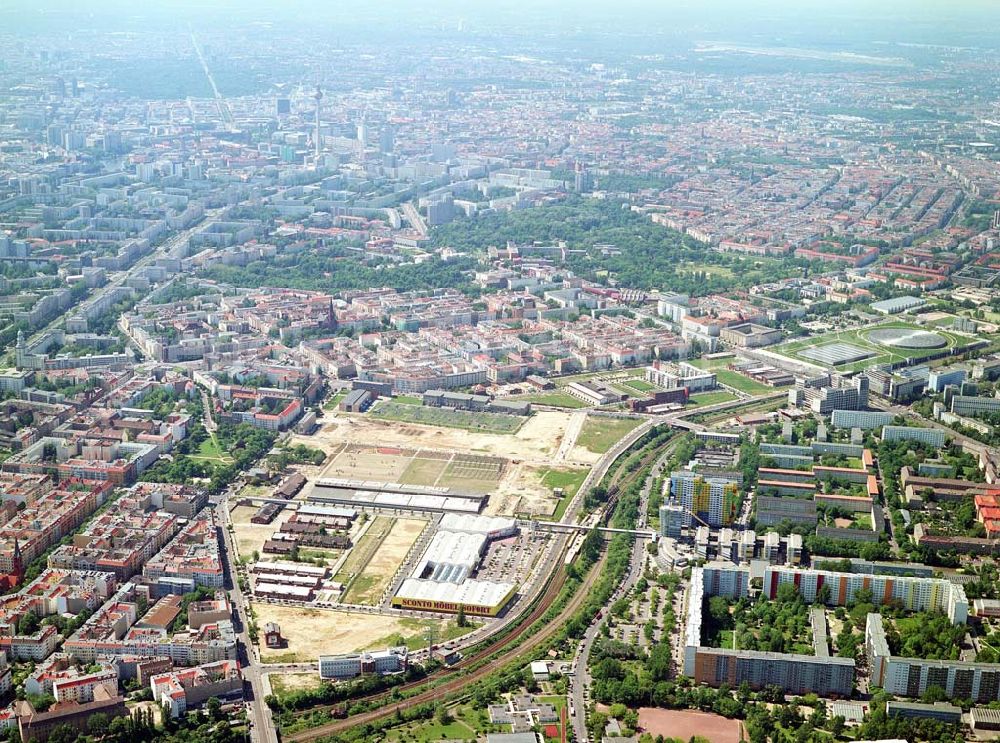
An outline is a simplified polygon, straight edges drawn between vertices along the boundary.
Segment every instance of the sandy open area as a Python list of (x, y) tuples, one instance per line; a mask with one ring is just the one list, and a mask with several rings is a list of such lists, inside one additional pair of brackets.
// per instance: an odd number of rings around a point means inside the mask
[(277, 622), (289, 645), (283, 649), (260, 648), (262, 662), (312, 662), (321, 654), (342, 654), (373, 647), (397, 633), (406, 638), (423, 635), (429, 623), (433, 622), (444, 628), (445, 620), (418, 620), (385, 615), (282, 606), (255, 602), (253, 605), (257, 615), (257, 625), (262, 628), (267, 622)]
[(687, 740), (693, 736), (700, 736), (714, 743), (738, 743), (741, 739), (741, 723), (737, 720), (730, 720), (719, 715), (697, 711), (670, 710), (654, 708), (639, 708), (639, 726), (641, 731), (650, 733), (654, 736), (660, 735)]
[(416, 448), (421, 447), (466, 453), (478, 453), (518, 460), (548, 463), (559, 448), (573, 413), (554, 411), (541, 411), (532, 415), (515, 434), (498, 434), (471, 432), (462, 429), (428, 426), (378, 420), (360, 415), (337, 414), (323, 419), (323, 428), (311, 437), (292, 436), (292, 443), (301, 443), (322, 448), (330, 453), (340, 444), (349, 442), (370, 445), (376, 442), (380, 445)]
[(281, 524), (292, 516), (293, 511), (287, 508), (277, 515), (270, 524), (260, 525), (251, 523), (250, 519), (259, 509), (255, 506), (238, 506), (231, 511), (230, 517), (233, 524), (236, 547), (241, 557), (251, 557), (254, 551), (261, 553), (265, 541), (271, 538), (272, 534), (279, 530)]
[(317, 688), (323, 683), (317, 672), (297, 673), (280, 672), (282, 673), (267, 674), (272, 689), (277, 693), (286, 693), (303, 690), (311, 690)]
[(551, 490), (542, 484), (541, 477), (542, 469), (521, 463), (511, 466), (507, 477), (503, 479), (491, 496), (484, 511), (485, 514), (511, 516), (517, 514), (528, 514), (540, 516), (551, 516), (559, 500), (552, 496)]
[(377, 604), (379, 600), (412, 547), (428, 522), (420, 519), (397, 519), (388, 533), (344, 595), (342, 602), (350, 604)]
[(493, 485), (487, 480), (480, 489), (492, 493), (484, 513), (500, 515), (519, 513), (549, 514), (556, 505), (550, 490), (541, 483), (537, 471), (551, 466), (554, 460), (567, 465), (591, 465), (601, 457), (574, 443), (586, 417), (578, 412), (541, 411), (532, 415), (515, 434), (494, 434), (379, 420), (360, 415), (338, 413), (324, 418), (322, 429), (310, 437), (292, 436), (292, 443), (303, 443), (336, 454), (325, 466), (322, 476), (391, 481), (418, 484), (431, 480), (435, 484), (463, 489), (475, 489), (471, 480), (464, 481), (445, 472), (437, 476), (433, 461), (381, 458), (342, 451), (346, 444), (425, 450), (421, 455), (438, 452), (443, 454), (477, 454), (506, 458), (509, 462), (499, 482)]

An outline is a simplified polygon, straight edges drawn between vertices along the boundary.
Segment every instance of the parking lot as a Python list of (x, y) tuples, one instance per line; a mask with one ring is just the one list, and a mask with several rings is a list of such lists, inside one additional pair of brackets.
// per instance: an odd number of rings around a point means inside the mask
[(546, 533), (521, 530), (517, 535), (491, 543), (481, 561), (476, 577), (481, 580), (508, 581), (523, 583), (532, 572), (547, 542)]

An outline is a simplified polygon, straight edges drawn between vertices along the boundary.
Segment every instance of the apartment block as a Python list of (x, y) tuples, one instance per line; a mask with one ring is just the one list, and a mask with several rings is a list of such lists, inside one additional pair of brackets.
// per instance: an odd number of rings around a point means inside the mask
[(189, 583), (192, 587), (198, 585), (210, 588), (224, 588), (224, 575), (219, 550), (219, 539), (214, 512), (210, 509), (205, 509), (193, 520), (183, 528), (171, 542), (144, 566), (143, 575), (150, 579), (178, 579)]
[(395, 673), (405, 671), (408, 664), (408, 652), (406, 647), (393, 647), (382, 651), (378, 651), (341, 655), (321, 655), (318, 659), (319, 673), (321, 679), (328, 680), (342, 680), (364, 675)]
[(900, 657), (891, 655), (885, 633), (883, 618), (879, 614), (869, 613), (866, 622), (865, 647), (871, 671), (871, 682), (873, 686), (881, 686), (887, 692), (898, 696), (919, 698), (932, 686), (941, 688), (949, 698), (970, 699), (975, 703), (984, 704), (1000, 700), (1000, 664), (955, 660), (930, 660)]
[(882, 430), (882, 441), (890, 441), (911, 440), (926, 444), (935, 448), (943, 447), (947, 438), (946, 432), (937, 429), (903, 426), (897, 426), (885, 425)]
[(836, 409), (831, 412), (831, 423), (834, 427), (843, 428), (859, 428), (863, 430), (870, 430), (891, 424), (894, 419), (894, 414), (878, 411), (850, 410)]
[(703, 477), (694, 472), (681, 471), (672, 473), (670, 479), (670, 495), (681, 503), (685, 510), (685, 526), (690, 526), (694, 517), (714, 527), (729, 525), (737, 516), (741, 501), (739, 485), (735, 480), (718, 477)]
[(155, 700), (169, 708), (171, 716), (176, 718), (184, 715), (186, 711), (214, 697), (224, 697), (242, 691), (243, 685), (242, 673), (236, 660), (222, 660), (189, 668), (172, 671), (152, 676), (149, 683)]

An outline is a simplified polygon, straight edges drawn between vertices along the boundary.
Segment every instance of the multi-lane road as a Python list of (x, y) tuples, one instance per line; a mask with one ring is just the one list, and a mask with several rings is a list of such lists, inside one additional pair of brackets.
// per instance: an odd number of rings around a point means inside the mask
[[(574, 673), (569, 678), (569, 693), (572, 700), (570, 720), (573, 727), (575, 740), (584, 743), (588, 740), (586, 726), (586, 693), (590, 686), (589, 659), (593, 645), (600, 632), (600, 628), (607, 619), (607, 612), (601, 612), (591, 623), (586, 630), (577, 650), (573, 663)], [(609, 607), (632, 590), (642, 574), (646, 553), (646, 541), (638, 538), (634, 541), (628, 573), (607, 602)], [(641, 491), (637, 526), (642, 529), (646, 524), (646, 516), (652, 485), (663, 472), (676, 446), (675, 442), (666, 447), (652, 468)]]
[(236, 574), (235, 561), (237, 554), (231, 535), (228, 499), (232, 494), (231, 487), (216, 507), (220, 520), (224, 548), (221, 555), (232, 606), (235, 614), (237, 633), (239, 660), (243, 672), (245, 698), (249, 705), (251, 725), (251, 740), (261, 743), (279, 743), (269, 707), (265, 702), (264, 681), (263, 674), (273, 669), (264, 669), (248, 634), (247, 600), (242, 591)]

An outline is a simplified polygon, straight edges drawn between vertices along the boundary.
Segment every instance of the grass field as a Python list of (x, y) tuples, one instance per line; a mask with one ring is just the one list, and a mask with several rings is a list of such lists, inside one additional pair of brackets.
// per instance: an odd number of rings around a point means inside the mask
[(337, 392), (328, 399), (323, 405), (323, 410), (335, 410), (340, 401), (350, 392), (346, 389)]
[(476, 412), (403, 404), (383, 400), (371, 410), (370, 415), (375, 418), (417, 424), (458, 428), (474, 431), (503, 434), (513, 434), (525, 423), (527, 417), (484, 412)]
[(718, 383), (732, 388), (744, 393), (755, 396), (767, 394), (775, 391), (773, 388), (744, 376), (734, 371), (727, 369), (716, 369), (715, 372)]
[(353, 580), (343, 595), (342, 602), (348, 604), (376, 605), (412, 546), (428, 523), (419, 519), (398, 519), (391, 527), (361, 571)]
[(544, 486), (551, 489), (558, 488), (563, 488), (564, 494), (559, 500), (550, 519), (557, 521), (561, 519), (569, 503), (577, 492), (588, 474), (587, 470), (583, 468), (562, 468), (546, 470), (540, 478)]
[(723, 390), (714, 391), (692, 394), (689, 398), (689, 404), (696, 407), (714, 405), (734, 400), (738, 398), (731, 393)]
[(630, 379), (630, 380), (623, 382), (623, 386), (630, 387), (640, 392), (647, 392), (656, 389), (656, 386), (642, 379)]
[(382, 649), (393, 646), (404, 645), (411, 650), (426, 648), (428, 644), (428, 632), (433, 631), (433, 640), (434, 644), (443, 643), (461, 637), (473, 631), (480, 624), (469, 621), (465, 627), (459, 627), (455, 621), (421, 619), (413, 618), (400, 618), (398, 621), (401, 631), (378, 638), (368, 645), (365, 649)]
[(209, 437), (201, 442), (197, 455), (190, 455), (191, 459), (213, 462), (225, 465), (230, 464), (234, 462), (233, 458), (223, 451), (214, 433), (209, 432)]
[(394, 743), (405, 741), (409, 743), (435, 743), (443, 740), (456, 741), (476, 740), (481, 737), (481, 733), (489, 728), (489, 718), (484, 710), (475, 710), (469, 704), (448, 708), (452, 721), (446, 724), (442, 724), (433, 719), (412, 722), (386, 730), (386, 741)]
[(509, 399), (517, 401), (525, 401), (540, 405), (565, 408), (570, 409), (578, 409), (588, 407), (585, 402), (567, 393), (558, 391), (550, 391), (534, 394), (513, 396)]
[(974, 344), (967, 339), (941, 329), (933, 330), (945, 339), (947, 346), (934, 349), (913, 349), (895, 348), (869, 340), (868, 336), (872, 331), (895, 328), (919, 330), (920, 326), (902, 321), (889, 321), (872, 327), (832, 332), (783, 344), (772, 349), (776, 353), (815, 365), (823, 365), (820, 361), (801, 355), (803, 351), (818, 348), (835, 343), (847, 343), (874, 354), (867, 358), (849, 363), (839, 364), (832, 367), (840, 371), (857, 371), (874, 365), (918, 361), (953, 350), (961, 350)]
[(392, 529), (396, 519), (388, 516), (377, 516), (367, 530), (353, 546), (349, 554), (334, 577), (336, 581), (345, 585), (345, 597), (353, 589), (352, 583), (355, 578), (361, 575), (368, 562), (379, 549), (383, 541)]
[(304, 690), (313, 690), (319, 688), (323, 682), (315, 672), (308, 673), (277, 673), (269, 674), (269, 680), (273, 692), (279, 697), (289, 693)]
[(400, 395), (392, 398), (393, 402), (398, 404), (413, 405), (421, 406), (423, 404), (421, 398), (416, 396)]
[(695, 359), (690, 361), (691, 365), (700, 369), (715, 372), (718, 383), (747, 394), (755, 396), (772, 393), (774, 389), (742, 375), (727, 368), (729, 364), (733, 362), (735, 357), (728, 357), (717, 359)]
[(641, 423), (640, 420), (628, 418), (615, 418), (588, 416), (576, 440), (576, 445), (587, 449), (592, 452), (600, 454), (607, 452), (612, 446)]

